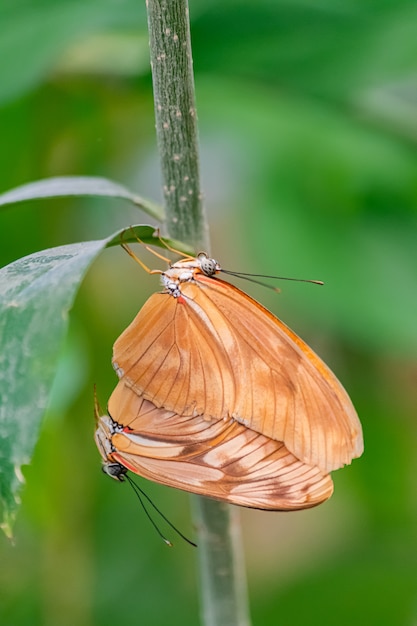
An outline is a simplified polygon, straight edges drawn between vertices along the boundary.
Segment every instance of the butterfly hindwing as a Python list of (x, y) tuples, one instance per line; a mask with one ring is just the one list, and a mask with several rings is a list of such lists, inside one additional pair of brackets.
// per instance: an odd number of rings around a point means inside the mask
[(329, 498), (334, 488), (330, 476), (322, 473), (318, 468), (302, 463), (290, 453), (282, 442), (277, 442), (245, 427), (234, 420), (206, 420), (203, 415), (191, 417), (180, 416), (173, 412), (157, 407), (120, 381), (110, 399), (108, 408), (111, 419), (106, 416), (99, 418), (97, 438), (107, 437), (111, 448), (110, 461), (119, 463), (128, 469), (146, 478), (166, 485), (244, 506), (273, 510), (292, 510), (314, 506)]

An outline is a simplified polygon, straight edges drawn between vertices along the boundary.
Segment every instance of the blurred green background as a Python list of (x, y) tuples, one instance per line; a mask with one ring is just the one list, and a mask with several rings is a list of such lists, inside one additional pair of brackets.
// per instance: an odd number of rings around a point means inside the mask
[[(248, 284), (242, 286), (280, 316), (322, 355), (348, 388), (364, 425), (365, 456), (334, 475), (336, 493), (328, 503), (307, 512), (276, 514), (241, 510), (253, 624), (258, 626), (417, 625), (417, 154), (417, 4), (406, 0), (240, 1), (191, 0), (190, 8), (201, 145), (202, 174), (214, 256), (228, 269), (324, 279), (325, 288), (283, 283), (280, 296)], [(196, 625), (199, 619), (194, 549), (176, 539), (174, 549), (167, 549), (153, 531), (130, 490), (103, 477), (93, 438), (93, 382), (103, 405), (117, 382), (110, 364), (112, 344), (159, 282), (143, 273), (121, 249), (110, 249), (93, 265), (77, 297), (50, 407), (32, 464), (27, 469), (14, 547), (0, 535), (0, 623), (9, 626)], [(130, 0), (2, 0), (0, 7), (0, 192), (38, 178), (62, 175), (109, 176), (154, 199), (161, 199), (144, 4)], [(121, 227), (151, 220), (123, 203), (100, 199), (61, 199), (19, 204), (0, 212), (1, 266), (39, 249), (104, 237)], [(183, 532), (193, 535), (188, 495), (147, 483), (146, 491)]]

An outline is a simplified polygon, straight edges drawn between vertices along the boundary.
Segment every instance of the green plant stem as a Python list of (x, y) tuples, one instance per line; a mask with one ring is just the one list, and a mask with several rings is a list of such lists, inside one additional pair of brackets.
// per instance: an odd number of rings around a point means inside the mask
[(195, 495), (192, 500), (195, 523), (198, 531), (198, 540), (199, 558), (201, 610), (203, 623), (207, 626), (250, 626), (249, 610), (247, 598), (246, 576), (242, 543), (239, 509), (230, 505)]
[[(209, 252), (208, 229), (204, 214), (199, 173), (198, 138), (188, 10), (187, 0), (148, 0), (147, 5), (158, 146), (160, 156), (167, 218), (166, 228), (169, 235), (193, 246), (196, 250), (203, 249)], [(250, 622), (247, 601), (246, 584), (241, 543), (238, 510), (222, 503), (196, 496), (192, 500), (198, 536), (198, 552), (202, 609), (201, 613), (204, 626), (248, 626)]]
[(163, 188), (166, 211), (166, 226), (170, 236), (208, 250), (208, 231), (203, 208), (203, 198), (200, 187), (197, 121), (192, 63), (191, 43), (187, 0), (147, 0), (151, 63), (153, 81), (157, 139), (163, 179)]

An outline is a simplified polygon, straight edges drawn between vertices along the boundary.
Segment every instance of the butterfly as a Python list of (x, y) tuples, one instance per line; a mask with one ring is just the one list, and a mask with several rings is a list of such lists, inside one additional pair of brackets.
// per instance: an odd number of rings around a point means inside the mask
[(292, 510), (314, 506), (329, 498), (334, 490), (330, 472), (348, 463), (363, 452), (362, 428), (352, 402), (341, 384), (327, 366), (296, 334), (264, 307), (238, 288), (218, 277), (222, 270), (217, 261), (202, 253), (195, 257), (186, 257), (172, 264), (166, 271), (153, 270), (161, 275), (163, 291), (152, 295), (113, 346), (113, 366), (120, 380), (108, 402), (108, 415), (101, 415), (96, 407), (96, 442), (103, 459), (105, 472), (120, 481), (129, 470), (153, 481), (242, 506), (273, 510)]

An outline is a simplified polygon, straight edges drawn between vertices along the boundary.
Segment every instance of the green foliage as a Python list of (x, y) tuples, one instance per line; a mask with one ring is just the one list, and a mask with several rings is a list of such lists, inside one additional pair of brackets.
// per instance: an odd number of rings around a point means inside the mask
[[(214, 254), (227, 269), (323, 279), (325, 288), (284, 284), (280, 296), (245, 286), (312, 344), (337, 372), (350, 392), (365, 427), (365, 455), (350, 467), (334, 474), (336, 489), (332, 501), (315, 510), (287, 515), (243, 512), (253, 620), (264, 625), (358, 623), (405, 626), (416, 621), (416, 458), (415, 454), (416, 247), (417, 209), (415, 3), (408, 0), (315, 2), (215, 2), (207, 0), (190, 4), (204, 183)], [(50, 623), (87, 625), (138, 622), (187, 626), (197, 622), (196, 590), (192, 557), (184, 546), (168, 552), (155, 538), (126, 490), (102, 478), (93, 441), (92, 386), (96, 381), (101, 396), (109, 395), (116, 381), (110, 365), (111, 345), (156, 285), (154, 278), (141, 275), (127, 256), (108, 249), (91, 267), (71, 312), (70, 337), (73, 354), (60, 365), (74, 393), (50, 409), (31, 467), (24, 468), (23, 510), (17, 521), (15, 549), (0, 537), (1, 589), (0, 621), (23, 626)], [(135, 76), (102, 61), (117, 55), (105, 35), (130, 45), (133, 33), (142, 42), (146, 32), (144, 7), (136, 2), (36, 2), (9, 0), (0, 7), (0, 51), (9, 60), (0, 67), (1, 191), (36, 179), (68, 175), (106, 176), (158, 199), (151, 84), (143, 63)], [(120, 200), (63, 198), (4, 207), (0, 215), (2, 266), (42, 248), (100, 239), (137, 221), (137, 207)], [(150, 485), (147, 489), (174, 521), (188, 530), (187, 498), (182, 494)], [(74, 52), (89, 50), (93, 36), (103, 34), (100, 69), (95, 72), (91, 56), (68, 69)]]
[(42, 251), (20, 259), (0, 270), (0, 345), (1, 363), (0, 396), (2, 400), (0, 410), (0, 501), (3, 505), (4, 512), (3, 529), (10, 536), (19, 499), (18, 492), (23, 480), (22, 465), (29, 463), (38, 437), (41, 419), (47, 407), (63, 339), (68, 326), (68, 314), (79, 286), (86, 272), (99, 253), (106, 247), (129, 241), (136, 241), (136, 237), (145, 243), (163, 246), (160, 240), (153, 237), (155, 228), (149, 226), (136, 226), (114, 234), (105, 240), (72, 244)]
[(59, 177), (46, 179), (26, 184), (0, 195), (0, 207), (30, 200), (39, 199), (78, 196), (89, 196), (115, 198), (129, 201), (146, 212), (153, 217), (161, 221), (164, 219), (163, 209), (148, 200), (142, 198), (125, 187), (119, 184), (104, 178), (94, 177)]
[(145, 9), (132, 0), (123, 0), (116, 2), (112, 0), (60, 0), (59, 5), (51, 0), (4, 0), (0, 8), (0, 55), (9, 62), (2, 64), (0, 75), (1, 93), (0, 100), (7, 101), (16, 97), (26, 90), (36, 87), (54, 67), (56, 60), (70, 47), (89, 35), (110, 28), (131, 28), (132, 24), (145, 28), (146, 16)]

